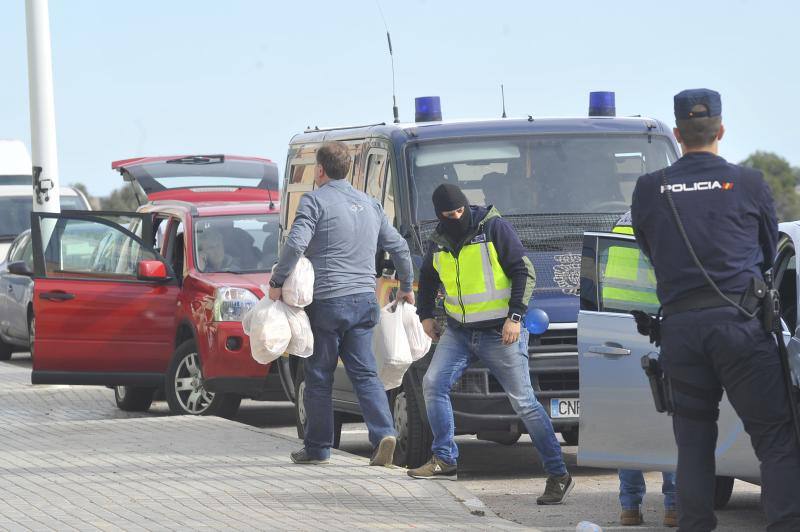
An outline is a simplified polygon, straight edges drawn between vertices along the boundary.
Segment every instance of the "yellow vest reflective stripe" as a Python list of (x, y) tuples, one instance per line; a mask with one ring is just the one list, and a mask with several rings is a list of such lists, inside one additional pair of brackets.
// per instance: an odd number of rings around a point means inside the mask
[(496, 250), (492, 242), (479, 242), (464, 245), (456, 258), (447, 250), (441, 248), (433, 254), (433, 265), (438, 273), (445, 292), (444, 308), (449, 316), (461, 323), (473, 323), (507, 317), (511, 292), (511, 282), (500, 265)]

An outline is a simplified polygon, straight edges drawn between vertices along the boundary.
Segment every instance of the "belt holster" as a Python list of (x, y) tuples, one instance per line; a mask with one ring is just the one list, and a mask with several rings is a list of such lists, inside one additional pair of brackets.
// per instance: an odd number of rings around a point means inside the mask
[(648, 354), (641, 357), (641, 365), (648, 379), (656, 410), (660, 413), (666, 412), (671, 415), (674, 411), (672, 404), (671, 390), (664, 375), (660, 360), (657, 358), (653, 358)]

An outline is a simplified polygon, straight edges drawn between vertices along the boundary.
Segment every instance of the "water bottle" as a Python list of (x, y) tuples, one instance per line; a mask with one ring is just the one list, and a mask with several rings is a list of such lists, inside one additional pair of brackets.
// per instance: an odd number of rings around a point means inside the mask
[(576, 532), (602, 532), (602, 528), (598, 525), (594, 523), (587, 521), (582, 521), (577, 524), (576, 528)]

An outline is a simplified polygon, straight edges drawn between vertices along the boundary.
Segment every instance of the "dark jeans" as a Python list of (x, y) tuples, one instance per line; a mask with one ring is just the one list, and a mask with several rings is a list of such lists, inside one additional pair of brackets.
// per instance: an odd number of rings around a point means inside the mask
[[(662, 357), (665, 373), (670, 379), (683, 382), (697, 389), (719, 391), (723, 387), (731, 404), (742, 421), (761, 465), (762, 503), (768, 522), (768, 530), (800, 530), (800, 447), (794, 435), (777, 347), (772, 337), (765, 333), (758, 320), (743, 318), (734, 308), (714, 308), (680, 313), (667, 317), (662, 324)], [(673, 425), (678, 451), (677, 473), (679, 524), (681, 530), (702, 531), (715, 529), (716, 521), (713, 510), (717, 425), (715, 421), (696, 419), (696, 412), (716, 408), (720, 401), (702, 397), (695, 391), (679, 390), (672, 384), (675, 406), (689, 409), (685, 414), (678, 412), (673, 416)]]
[(306, 414), (304, 445), (309, 456), (318, 459), (329, 458), (332, 445), (334, 424), (332, 400), (332, 387), (334, 374), (340, 357), (359, 401), (364, 419), (368, 428), (370, 441), (374, 448), (384, 436), (395, 435), (393, 420), (384, 387), (378, 377), (372, 346), (373, 329), (379, 320), (380, 310), (374, 293), (365, 293), (315, 301), (306, 308), (314, 337), (314, 354), (304, 360), (305, 384), (304, 403)]

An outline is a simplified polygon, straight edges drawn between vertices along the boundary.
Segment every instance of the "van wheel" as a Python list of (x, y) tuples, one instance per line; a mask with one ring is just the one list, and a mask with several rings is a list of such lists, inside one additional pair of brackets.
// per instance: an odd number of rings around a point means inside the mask
[(715, 479), (714, 508), (718, 510), (724, 508), (728, 503), (732, 495), (734, 481), (734, 477), (718, 476)]
[(128, 386), (117, 386), (114, 388), (115, 396), (115, 401), (117, 406), (120, 410), (134, 412), (146, 412), (150, 407), (154, 398), (155, 389), (151, 388), (144, 388)]
[[(418, 467), (427, 462), (431, 456), (432, 433), (421, 415), (416, 397), (409, 387), (403, 386), (392, 392), (391, 404), (397, 438), (397, 446), (394, 456), (394, 465), (412, 468)], [(403, 380), (410, 378), (407, 373)]]
[(577, 427), (562, 431), (561, 432), (562, 437), (567, 445), (571, 446), (575, 446), (579, 445), (579, 429)]
[[(304, 394), (306, 385), (304, 371), (302, 363), (301, 363), (294, 378), (295, 388), (295, 398), (296, 430), (299, 439), (303, 440), (305, 435), (304, 430), (306, 419), (306, 412), (304, 402)], [(333, 447), (337, 449), (340, 447), (342, 429), (343, 427), (343, 418), (342, 413), (334, 412)]]
[(171, 413), (181, 415), (213, 415), (228, 418), (233, 418), (238, 410), (242, 397), (235, 394), (213, 393), (205, 389), (198, 351), (194, 340), (187, 340), (180, 345), (175, 352), (165, 379), (165, 394)]

